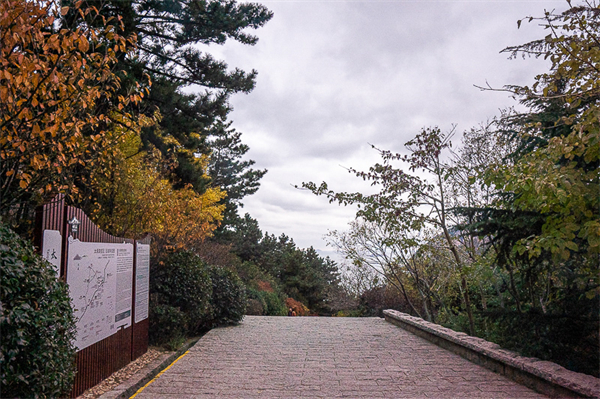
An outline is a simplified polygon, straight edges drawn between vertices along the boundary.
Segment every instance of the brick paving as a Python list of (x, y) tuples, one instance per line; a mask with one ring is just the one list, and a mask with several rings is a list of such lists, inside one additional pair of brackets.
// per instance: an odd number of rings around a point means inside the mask
[(136, 396), (136, 399), (153, 398), (372, 398), (542, 398), (546, 397), (462, 358), (379, 318), (261, 317), (247, 315), (241, 325), (211, 330), (182, 358)]

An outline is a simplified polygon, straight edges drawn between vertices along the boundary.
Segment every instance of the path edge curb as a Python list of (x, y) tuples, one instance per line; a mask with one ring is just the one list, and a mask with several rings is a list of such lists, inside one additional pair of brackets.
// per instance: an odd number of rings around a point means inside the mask
[(581, 373), (570, 371), (557, 364), (535, 358), (521, 356), (517, 353), (503, 349), (497, 344), (453, 330), (395, 310), (384, 310), (383, 313), (386, 320), (445, 349), (449, 350), (472, 362), (480, 365), (505, 376), (519, 383), (551, 397), (566, 398), (600, 398), (600, 379)]
[(100, 396), (98, 399), (128, 399), (132, 396), (142, 387), (154, 378), (199, 341), (200, 338), (195, 338), (187, 342), (176, 351), (161, 356), (128, 380), (116, 387), (112, 390)]

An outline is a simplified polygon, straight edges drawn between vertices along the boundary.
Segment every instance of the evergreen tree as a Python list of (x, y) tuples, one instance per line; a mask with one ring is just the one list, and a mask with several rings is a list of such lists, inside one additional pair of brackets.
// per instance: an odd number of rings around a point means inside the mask
[(250, 264), (256, 265), (260, 270), (273, 278), (278, 284), (287, 296), (303, 303), (314, 312), (327, 313), (331, 310), (328, 305), (328, 294), (336, 290), (340, 285), (337, 264), (328, 257), (324, 258), (320, 256), (314, 248), (300, 249), (291, 238), (284, 234), (278, 237), (272, 234), (262, 234), (257, 221), (246, 214), (244, 218), (237, 218), (235, 223), (223, 230), (217, 239), (232, 243), (232, 252), (246, 263), (246, 268)]
[(244, 218), (236, 218), (231, 225), (227, 225), (225, 229), (221, 229), (220, 233), (216, 235), (216, 241), (223, 243), (230, 243), (232, 247), (232, 252), (239, 257), (242, 261), (249, 262), (256, 262), (263, 252), (261, 245), (263, 238), (263, 234), (258, 225), (258, 221), (246, 213)]
[(267, 170), (258, 170), (252, 169), (255, 161), (241, 159), (248, 152), (249, 147), (241, 142), (241, 133), (230, 127), (231, 123), (218, 122), (211, 132), (211, 139), (208, 144), (212, 151), (210, 156), (209, 173), (214, 186), (219, 187), (227, 192), (227, 196), (223, 201), (226, 205), (222, 226), (227, 226), (235, 222), (239, 217), (237, 212), (239, 207), (243, 207), (241, 199), (256, 192), (260, 185), (259, 180), (266, 174)]
[[(212, 133), (220, 134), (219, 124), (224, 124), (231, 109), (228, 102), (229, 96), (235, 93), (249, 93), (254, 87), (257, 71), (246, 72), (238, 68), (230, 71), (226, 63), (215, 59), (204, 49), (212, 45), (220, 45), (231, 39), (249, 45), (255, 45), (259, 38), (246, 32), (247, 29), (258, 29), (272, 18), (272, 12), (262, 5), (254, 3), (238, 3), (234, 0), (82, 0), (83, 7), (96, 6), (104, 17), (118, 17), (123, 23), (123, 35), (136, 37), (137, 51), (135, 57), (120, 55), (122, 75), (122, 91), (126, 92), (136, 85), (146, 85), (149, 93), (137, 110), (153, 115), (158, 109), (161, 114), (160, 123), (144, 128), (142, 137), (147, 149), (157, 147), (166, 158), (177, 160), (172, 179), (178, 188), (190, 184), (196, 192), (202, 193), (210, 182), (202, 176), (203, 164), (197, 160), (200, 154), (210, 154), (211, 150), (205, 139)], [(63, 25), (73, 27), (81, 23), (98, 24), (96, 20), (89, 20), (77, 12), (73, 0), (62, 0), (62, 6), (71, 6), (63, 19)], [(195, 94), (184, 94), (183, 90), (189, 87), (196, 88)], [(153, 84), (148, 86), (148, 77)], [(239, 165), (242, 169), (250, 165)]]

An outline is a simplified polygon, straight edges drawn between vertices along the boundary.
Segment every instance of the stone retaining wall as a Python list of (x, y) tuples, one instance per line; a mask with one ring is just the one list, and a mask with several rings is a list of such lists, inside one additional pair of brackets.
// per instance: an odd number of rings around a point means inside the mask
[(600, 379), (584, 374), (570, 371), (554, 363), (540, 360), (536, 358), (523, 357), (514, 352), (503, 349), (498, 345), (464, 333), (455, 331), (410, 315), (393, 310), (384, 310), (384, 315), (386, 320), (459, 355), (475, 363), (483, 366), (551, 397), (564, 398), (577, 398), (581, 397), (600, 398)]

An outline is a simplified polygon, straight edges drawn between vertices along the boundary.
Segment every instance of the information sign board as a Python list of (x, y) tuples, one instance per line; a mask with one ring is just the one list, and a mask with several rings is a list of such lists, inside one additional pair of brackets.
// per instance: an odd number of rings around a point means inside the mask
[(147, 318), (148, 318), (149, 294), (149, 278), (150, 256), (150, 245), (146, 244), (137, 244), (136, 263), (136, 284), (135, 307), (135, 323), (137, 323)]
[(84, 242), (69, 237), (67, 273), (67, 280), (77, 323), (76, 348), (81, 350), (117, 332), (119, 328), (127, 327), (131, 324), (133, 267), (133, 244), (127, 243), (118, 244), (114, 243)]

